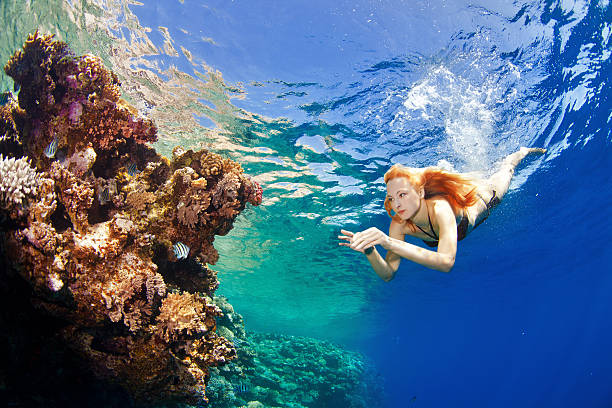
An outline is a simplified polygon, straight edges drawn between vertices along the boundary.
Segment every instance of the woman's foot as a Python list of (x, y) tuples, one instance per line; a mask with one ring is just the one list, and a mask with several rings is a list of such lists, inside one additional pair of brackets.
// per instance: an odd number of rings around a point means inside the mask
[(519, 151), (522, 152), (526, 152), (525, 155), (525, 156), (532, 153), (539, 153), (543, 154), (546, 153), (547, 150), (543, 148), (535, 148), (521, 147)]
[(504, 160), (505, 164), (508, 164), (515, 168), (528, 154), (538, 153), (542, 154), (546, 153), (546, 149), (540, 148), (535, 148), (521, 147), (518, 151), (510, 155)]
[(528, 155), (534, 153), (538, 153), (542, 154), (546, 152), (547, 149), (522, 147), (518, 151), (506, 157), (502, 162), (498, 171), (491, 176), (488, 180), (489, 183), (496, 192), (497, 196), (501, 199), (507, 191), (511, 180), (514, 174), (515, 169), (522, 160)]

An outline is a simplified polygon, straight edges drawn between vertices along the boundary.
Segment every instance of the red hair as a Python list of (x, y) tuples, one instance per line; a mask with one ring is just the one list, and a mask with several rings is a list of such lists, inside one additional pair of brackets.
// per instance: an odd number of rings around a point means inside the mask
[[(476, 203), (478, 199), (475, 186), (467, 179), (457, 174), (449, 173), (436, 168), (428, 168), (421, 172), (415, 172), (406, 167), (399, 164), (395, 164), (388, 170), (384, 176), (384, 180), (386, 184), (391, 180), (397, 178), (406, 178), (415, 190), (419, 190), (423, 187), (425, 199), (436, 197), (443, 197), (450, 205), (454, 213), (457, 214), (462, 210)], [(384, 203), (384, 207), (391, 218), (398, 223), (404, 222), (397, 214), (393, 214), (391, 204), (387, 196)], [(414, 223), (410, 220), (405, 221), (412, 229), (416, 230)]]

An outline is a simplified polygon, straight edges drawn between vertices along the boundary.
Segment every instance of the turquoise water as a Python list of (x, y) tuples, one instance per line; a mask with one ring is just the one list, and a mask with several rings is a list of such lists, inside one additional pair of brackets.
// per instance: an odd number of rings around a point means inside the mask
[[(604, 273), (609, 253), (610, 143), (611, 105), (609, 95), (611, 13), (609, 2), (412, 2), (390, 1), (328, 4), (324, 2), (137, 2), (110, 1), (2, 1), (0, 8), (6, 27), (0, 45), (0, 60), (5, 61), (36, 27), (70, 43), (77, 53), (95, 52), (120, 76), (125, 97), (159, 125), (158, 151), (169, 156), (173, 146), (205, 147), (238, 161), (264, 188), (264, 204), (243, 211), (229, 235), (216, 238), (220, 289), (244, 318), (248, 330), (323, 338), (365, 353), (376, 361), (387, 382), (388, 406), (609, 406), (611, 398), (604, 383), (612, 372), (606, 341), (612, 337), (608, 321), (610, 280)], [(382, 208), (384, 171), (394, 162), (418, 167), (436, 164), (462, 171), (493, 172), (496, 162), (522, 145), (547, 147), (547, 156), (531, 159), (519, 169), (506, 199), (489, 220), (460, 245), (457, 264), (449, 276), (404, 263), (393, 283), (380, 282), (363, 258), (336, 245), (339, 227), (357, 230), (375, 226), (386, 231), (389, 221)], [(9, 78), (1, 76), (2, 89), (12, 86)]]

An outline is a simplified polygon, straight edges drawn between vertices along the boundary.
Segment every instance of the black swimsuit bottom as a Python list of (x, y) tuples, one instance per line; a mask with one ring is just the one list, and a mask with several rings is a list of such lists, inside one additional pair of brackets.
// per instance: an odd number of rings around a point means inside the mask
[[(419, 226), (415, 224), (423, 233), (434, 239), (431, 241), (423, 240), (424, 243), (430, 247), (438, 247), (439, 238), (435, 232), (428, 213), (428, 217), (431, 233), (424, 230)], [(464, 215), (461, 220), (457, 226), (457, 240), (460, 241), (467, 235), (467, 231), (469, 224), (468, 218)], [(496, 196), (496, 192), (493, 190), (493, 195), (490, 201), (486, 204), (487, 212), (486, 216), (476, 223), (473, 229), (477, 227), (489, 217), (491, 209), (502, 201)]]

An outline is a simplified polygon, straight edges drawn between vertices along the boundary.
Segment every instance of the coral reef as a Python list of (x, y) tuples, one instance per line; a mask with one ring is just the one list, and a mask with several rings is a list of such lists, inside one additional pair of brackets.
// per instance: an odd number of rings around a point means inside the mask
[(372, 364), (365, 359), (363, 355), (346, 350), (332, 343), (308, 338), (265, 333), (245, 332), (242, 317), (236, 313), (224, 297), (215, 297), (214, 302), (223, 311), (223, 317), (218, 320), (217, 332), (224, 337), (232, 340), (236, 346), (237, 358), (231, 365), (211, 368), (211, 379), (208, 385), (208, 393), (211, 405), (217, 408), (254, 407), (328, 408), (333, 407), (370, 408), (382, 406), (383, 384)]
[[(226, 235), (247, 203), (258, 205), (261, 201), (261, 187), (244, 174), (239, 164), (206, 150), (197, 151), (177, 149), (171, 160), (157, 154), (148, 144), (157, 139), (154, 123), (138, 117), (138, 112), (121, 98), (119, 79), (94, 55), (75, 56), (66, 44), (38, 32), (29, 36), (23, 48), (13, 55), (4, 69), (20, 89), (18, 99), (0, 108), (0, 152), (10, 157), (0, 156), (0, 258), (3, 263), (0, 273), (1, 325), (7, 328), (0, 336), (0, 344), (17, 349), (16, 357), (0, 367), (4, 387), (17, 390), (26, 373), (18, 361), (27, 360), (45, 342), (53, 346), (31, 364), (39, 368), (42, 384), (60, 358), (75, 362), (71, 370), (59, 363), (59, 370), (80, 378), (88, 375), (122, 391), (136, 404), (181, 402), (199, 404), (206, 402), (206, 385), (211, 367), (223, 365), (237, 356), (232, 342), (216, 333), (216, 320), (222, 313), (210, 300), (218, 286), (216, 273), (207, 267), (219, 258), (213, 244), (215, 235)], [(27, 322), (45, 321), (40, 335), (18, 347), (23, 330), (15, 327), (21, 322), (5, 311), (19, 304)], [(179, 242), (191, 249), (186, 259), (178, 260), (172, 249)], [(45, 394), (47, 407), (60, 399)]]

